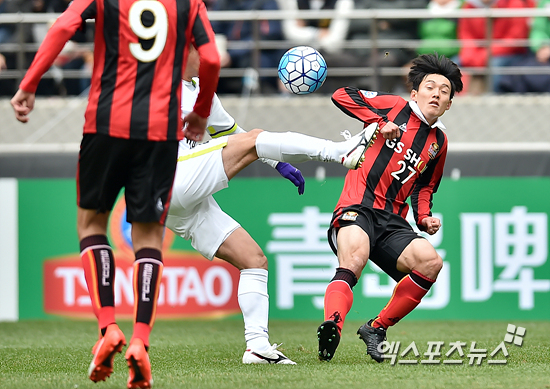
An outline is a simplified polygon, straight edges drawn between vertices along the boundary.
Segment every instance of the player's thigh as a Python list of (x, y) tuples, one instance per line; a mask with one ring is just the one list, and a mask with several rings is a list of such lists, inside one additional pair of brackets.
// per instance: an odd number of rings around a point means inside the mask
[[(85, 134), (82, 139), (77, 170), (77, 205), (84, 210), (89, 210), (98, 213), (104, 213), (111, 211), (118, 195), (126, 183), (126, 179), (128, 175), (130, 147), (131, 145), (129, 140), (110, 137), (102, 134)], [(85, 228), (87, 224), (95, 222), (93, 217), (88, 217), (84, 221), (84, 213), (79, 220), (79, 227)]]
[(413, 270), (417, 270), (425, 275), (435, 279), (442, 265), (442, 259), (430, 242), (423, 238), (418, 238), (411, 241), (405, 248), (397, 260), (397, 268), (403, 272), (410, 272)]
[(222, 150), (226, 145), (227, 137), (223, 137), (197, 146), (185, 153), (178, 156), (178, 160), (174, 182), (170, 213), (181, 213), (201, 202), (209, 196), (219, 191), (228, 187), (228, 179), (224, 169), (222, 154)]
[(359, 277), (368, 260), (370, 249), (370, 239), (366, 232), (359, 225), (351, 224), (346, 226), (339, 228), (336, 239), (337, 245), (337, 253), (339, 264), (339, 266), (353, 271), (359, 279)]
[(406, 250), (410, 246), (412, 242), (425, 240), (412, 230), (408, 224), (403, 224), (403, 228), (399, 226), (395, 229), (391, 229), (391, 224), (386, 226), (388, 228), (387, 233), (378, 240), (370, 256), (370, 260), (396, 281), (400, 280), (410, 272), (412, 268), (403, 264), (403, 258), (407, 257), (407, 254), (403, 255)]
[(226, 173), (228, 178), (231, 179), (243, 169), (251, 163), (258, 159), (255, 145), (257, 136), (263, 130), (255, 129), (246, 133), (241, 133), (228, 137), (228, 141), (227, 145), (222, 152), (222, 156)]
[(178, 209), (179, 213), (173, 213), (170, 211), (166, 221), (166, 226), (183, 238), (191, 241), (192, 246), (207, 259), (212, 260), (221, 245), (234, 231), (241, 226), (221, 209), (211, 195), (192, 208), (184, 209)]
[(132, 145), (129, 168), (127, 174), (125, 188), (125, 196), (128, 222), (139, 222), (144, 223), (157, 222), (163, 225), (167, 214), (169, 206), (176, 167), (178, 145), (177, 141), (154, 142), (143, 140), (129, 140)]
[(244, 228), (240, 227), (233, 231), (221, 245), (216, 253), (216, 257), (220, 258), (227, 261), (240, 270), (245, 269), (258, 268), (267, 269), (267, 259), (259, 245), (254, 240)]

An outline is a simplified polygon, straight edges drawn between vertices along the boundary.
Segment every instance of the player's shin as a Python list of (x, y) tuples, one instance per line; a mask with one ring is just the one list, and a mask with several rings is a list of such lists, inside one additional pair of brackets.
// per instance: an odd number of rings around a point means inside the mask
[(133, 278), (134, 296), (134, 310), (135, 314), (134, 321), (134, 327), (132, 339), (141, 339), (146, 348), (149, 346), (149, 336), (153, 326), (155, 318), (158, 297), (163, 268), (162, 255), (159, 250), (150, 248), (144, 248), (136, 252), (136, 259), (134, 263), (134, 274)]
[(327, 162), (334, 162), (339, 161), (339, 155), (334, 146), (335, 142), (309, 136), (294, 132), (276, 133), (264, 131), (258, 135), (256, 142), (256, 150), (259, 158), (267, 158), (279, 161), (293, 163), (313, 160)]
[(337, 268), (335, 275), (327, 287), (324, 300), (324, 320), (326, 321), (330, 320), (335, 322), (340, 333), (342, 330), (346, 315), (350, 310), (353, 303), (353, 295), (352, 288), (357, 284), (357, 278), (353, 272), (344, 268)]
[(421, 300), (428, 292), (435, 280), (429, 278), (416, 271), (413, 271), (399, 282), (394, 289), (393, 295), (388, 303), (382, 310), (377, 317), (371, 324), (372, 327), (380, 327), (387, 328), (397, 323), (417, 306)]
[(98, 326), (103, 336), (108, 325), (115, 323), (114, 296), (115, 266), (112, 250), (109, 244), (107, 237), (103, 235), (94, 235), (82, 239), (80, 243), (80, 256), (90, 297), (91, 298), (93, 311), (98, 320)]
[(267, 284), (268, 276), (268, 271), (264, 269), (245, 269), (241, 270), (238, 288), (238, 301), (243, 315), (245, 330), (245, 338), (248, 349), (261, 352), (270, 348), (268, 333), (268, 323), (269, 301)]

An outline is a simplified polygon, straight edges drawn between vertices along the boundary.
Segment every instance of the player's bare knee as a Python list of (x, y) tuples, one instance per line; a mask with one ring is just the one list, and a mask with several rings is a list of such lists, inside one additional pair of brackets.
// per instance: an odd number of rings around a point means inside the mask
[(443, 261), (441, 257), (435, 252), (435, 255), (424, 258), (419, 265), (416, 270), (425, 276), (435, 280), (437, 277), (443, 266)]
[(252, 265), (248, 268), (264, 269), (267, 270), (268, 268), (268, 261), (265, 255), (263, 253), (260, 255), (255, 255), (252, 260), (251, 258), (250, 265)]

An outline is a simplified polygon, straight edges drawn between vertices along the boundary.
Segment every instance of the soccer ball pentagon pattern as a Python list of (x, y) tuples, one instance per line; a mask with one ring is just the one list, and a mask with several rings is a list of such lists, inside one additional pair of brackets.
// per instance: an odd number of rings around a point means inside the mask
[(282, 57), (279, 63), (278, 70), (278, 76), (283, 83), (287, 90), (295, 94), (307, 94), (317, 91), (323, 84), (327, 75), (327, 66), (325, 61), (321, 54), (313, 48), (308, 46), (298, 46), (288, 50)]

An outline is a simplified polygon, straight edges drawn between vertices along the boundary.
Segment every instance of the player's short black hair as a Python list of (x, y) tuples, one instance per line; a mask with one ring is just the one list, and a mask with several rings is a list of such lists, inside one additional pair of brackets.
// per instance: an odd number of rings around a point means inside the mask
[(458, 65), (443, 55), (438, 55), (437, 53), (420, 55), (412, 61), (412, 65), (408, 74), (408, 81), (411, 85), (413, 89), (418, 91), (420, 84), (428, 74), (438, 74), (447, 78), (451, 83), (451, 89), (450, 98), (452, 99), (455, 93), (461, 92), (463, 88), (462, 75)]

